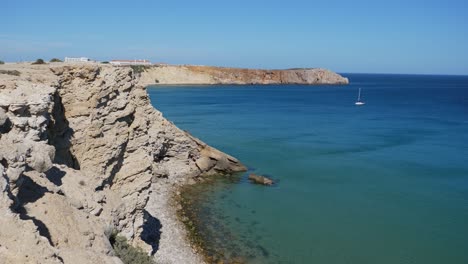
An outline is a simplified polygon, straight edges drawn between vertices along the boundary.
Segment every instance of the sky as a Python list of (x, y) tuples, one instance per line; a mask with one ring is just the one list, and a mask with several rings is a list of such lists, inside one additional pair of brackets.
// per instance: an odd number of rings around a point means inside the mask
[(164, 1), (116, 0), (112, 1), (94, 0), (67, 1), (45, 0), (0, 0), (0, 61), (19, 61), (83, 56), (98, 60), (125, 59), (148, 59), (154, 62), (164, 62), (174, 64), (195, 64), (255, 68), (321, 67), (344, 73), (380, 73), (447, 74), (468, 75), (468, 0), (405, 0), (352, 0), (319, 0), (268, 0), (195, 0), (190, 1), (168, 0)]

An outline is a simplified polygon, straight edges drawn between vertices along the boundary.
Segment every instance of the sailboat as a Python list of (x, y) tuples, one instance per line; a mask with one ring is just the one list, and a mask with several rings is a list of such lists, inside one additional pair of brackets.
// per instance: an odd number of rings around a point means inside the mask
[(358, 100), (354, 103), (356, 104), (354, 105), (361, 106), (365, 104), (362, 100), (361, 102), (361, 88), (359, 88)]

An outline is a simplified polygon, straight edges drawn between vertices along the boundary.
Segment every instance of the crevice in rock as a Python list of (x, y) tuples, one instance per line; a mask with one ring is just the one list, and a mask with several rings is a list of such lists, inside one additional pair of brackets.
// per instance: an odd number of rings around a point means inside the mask
[(11, 130), (13, 126), (13, 125), (9, 118), (6, 118), (6, 119), (3, 124), (0, 124), (0, 134), (4, 133), (5, 134), (11, 131)]
[(71, 151), (71, 139), (74, 133), (73, 129), (69, 125), (68, 121), (65, 116), (64, 106), (58, 91), (54, 95), (54, 104), (51, 121), (48, 126), (49, 144), (55, 147), (56, 151), (54, 159), (54, 163), (63, 164), (75, 169), (78, 170), (80, 169), (80, 165), (78, 161)]
[(109, 160), (106, 164), (106, 168), (114, 164), (110, 173), (109, 177), (104, 180), (101, 185), (96, 188), (97, 189), (94, 190), (99, 191), (103, 190), (105, 186), (107, 186), (112, 187), (116, 175), (120, 170), (123, 164), (124, 158), (126, 151), (128, 143), (128, 136), (127, 139), (122, 145), (122, 148), (118, 156)]
[(45, 171), (46, 178), (51, 182), (58, 186), (61, 186), (62, 184), (62, 179), (66, 174), (66, 172), (61, 170), (60, 169), (56, 167), (53, 167), (46, 172)]
[(134, 113), (132, 113), (132, 114), (118, 118), (116, 121), (119, 122), (125, 122), (129, 127), (132, 124), (135, 118)]
[(56, 254), (55, 254), (52, 256), (56, 258), (62, 263), (64, 263), (64, 261), (62, 257)]
[(1, 159), (0, 162), (1, 165), (3, 166), (5, 173), (1, 172), (0, 173), (2, 176), (6, 181), (6, 186), (4, 191), (7, 193), (8, 198), (12, 200), (14, 202), (13, 207), (17, 199), (16, 198), (11, 191), (10, 187), (9, 180), (8, 176), (6, 175), (6, 171), (8, 168), (8, 161), (5, 159)]
[(0, 160), (0, 164), (5, 168), (5, 171), (8, 167), (8, 163), (6, 159), (4, 158)]
[(228, 157), (227, 156), (227, 160), (232, 163), (236, 164), (240, 163), (238, 161)]
[(161, 147), (158, 152), (154, 155), (154, 160), (155, 162), (159, 162), (164, 159), (167, 155), (169, 149), (171, 145), (169, 142), (165, 141), (166, 142), (163, 142)]
[(97, 105), (96, 106), (97, 109), (106, 107), (109, 101), (110, 96), (109, 94), (105, 96), (100, 98)]
[(195, 164), (196, 168), (201, 172), (199, 173), (203, 173), (204, 172), (195, 161)]
[(40, 220), (34, 217), (28, 215), (26, 209), (23, 207), (19, 207), (16, 211), (19, 215), (20, 219), (25, 220), (31, 220), (37, 228), (39, 235), (46, 238), (51, 246), (54, 246), (50, 233), (50, 232), (46, 225)]
[[(116, 98), (120, 95), (120, 91), (116, 90), (113, 90), (108, 94), (100, 98), (97, 105), (96, 106), (97, 109), (102, 108), (103, 108), (107, 107), (109, 102), (114, 98)], [(112, 96), (112, 99), (111, 98)]]
[(47, 188), (40, 185), (35, 182), (29, 177), (25, 175), (23, 175), (23, 182), (19, 188), (18, 192), (17, 197), (20, 202), (20, 206), (24, 206), (26, 204), (35, 202), (44, 196), (47, 192), (51, 193)]

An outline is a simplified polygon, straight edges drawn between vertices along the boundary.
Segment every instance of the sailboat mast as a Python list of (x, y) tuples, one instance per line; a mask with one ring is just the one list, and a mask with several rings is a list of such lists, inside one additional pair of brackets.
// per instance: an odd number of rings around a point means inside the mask
[(359, 88), (358, 99), (355, 103), (355, 105), (360, 106), (364, 105), (365, 103), (361, 101), (361, 88)]

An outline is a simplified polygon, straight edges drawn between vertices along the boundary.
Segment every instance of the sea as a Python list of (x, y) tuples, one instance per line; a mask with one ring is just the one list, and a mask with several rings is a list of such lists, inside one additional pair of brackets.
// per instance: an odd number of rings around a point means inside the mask
[[(147, 87), (152, 104), (179, 127), (217, 148), (239, 159), (249, 168), (248, 172), (225, 177), (215, 177), (210, 181), (189, 187), (182, 195), (191, 203), (186, 209), (206, 254), (214, 262), (237, 263), (398, 264), (410, 263), (425, 264), (468, 264), (468, 76), (343, 74), (351, 83), (343, 86), (271, 85), (153, 86)], [(270, 187), (253, 184), (247, 179), (250, 173), (268, 176), (277, 183)], [(355, 106), (360, 87), (364, 106)]]

